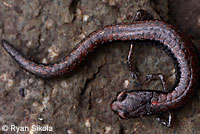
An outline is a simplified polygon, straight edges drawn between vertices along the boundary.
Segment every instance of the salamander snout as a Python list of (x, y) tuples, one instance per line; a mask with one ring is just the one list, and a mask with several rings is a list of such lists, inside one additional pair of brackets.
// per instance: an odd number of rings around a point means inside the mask
[(142, 116), (147, 115), (150, 111), (147, 110), (149, 109), (148, 107), (150, 106), (149, 103), (151, 96), (151, 92), (143, 91), (138, 91), (133, 90), (129, 91), (123, 91), (117, 94), (116, 98), (113, 100), (110, 106), (113, 112), (119, 115), (121, 118), (126, 119), (133, 117)]
[(124, 109), (123, 102), (122, 104), (123, 100), (125, 100), (127, 96), (127, 92), (125, 91), (121, 91), (123, 92), (118, 93), (116, 97), (113, 101), (110, 106), (113, 112), (119, 115), (121, 118), (126, 119), (128, 115), (128, 112), (125, 110)]

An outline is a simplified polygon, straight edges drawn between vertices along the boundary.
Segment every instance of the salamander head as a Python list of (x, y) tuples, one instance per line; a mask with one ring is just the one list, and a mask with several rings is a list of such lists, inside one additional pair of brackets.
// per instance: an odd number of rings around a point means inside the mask
[(152, 92), (144, 91), (140, 91), (133, 90), (129, 91), (123, 91), (117, 94), (116, 98), (113, 101), (110, 106), (114, 113), (118, 114), (121, 118), (126, 119), (133, 117), (142, 116), (146, 115), (151, 114), (151, 109), (150, 104), (152, 96)]

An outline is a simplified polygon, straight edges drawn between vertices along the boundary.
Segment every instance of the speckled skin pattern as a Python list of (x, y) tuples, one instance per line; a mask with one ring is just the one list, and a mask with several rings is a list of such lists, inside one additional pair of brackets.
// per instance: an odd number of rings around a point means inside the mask
[(178, 65), (179, 79), (177, 85), (174, 90), (168, 93), (161, 92), (157, 91), (140, 90), (134, 91), (135, 90), (121, 92), (114, 100), (111, 105), (111, 109), (121, 117), (124, 118), (128, 118), (137, 116), (141, 116), (164, 112), (170, 109), (176, 108), (184, 103), (191, 95), (196, 85), (198, 69), (198, 58), (192, 43), (179, 31), (169, 24), (162, 21), (156, 20), (150, 20), (146, 21), (138, 21), (134, 23), (130, 24), (121, 24), (117, 25), (107, 26), (90, 34), (89, 36), (82, 40), (72, 52), (61, 61), (52, 65), (43, 65), (35, 63), (29, 60), (24, 57), (12, 47), (6, 40), (2, 40), (2, 44), (5, 49), (17, 62), (22, 67), (28, 71), (38, 76), (46, 78), (61, 75), (70, 72), (76, 68), (85, 58), (99, 46), (107, 42), (117, 41), (132, 40), (154, 40), (160, 42), (164, 48), (168, 50), (176, 61)]

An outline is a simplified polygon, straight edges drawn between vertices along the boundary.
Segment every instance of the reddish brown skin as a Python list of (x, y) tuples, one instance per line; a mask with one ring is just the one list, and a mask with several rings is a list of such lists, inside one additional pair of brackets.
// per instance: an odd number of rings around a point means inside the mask
[(133, 91), (135, 90), (121, 92), (114, 100), (111, 105), (111, 109), (121, 117), (124, 118), (129, 118), (137, 116), (141, 116), (165, 112), (166, 111), (177, 107), (182, 105), (190, 97), (196, 86), (196, 82), (198, 78), (198, 64), (198, 57), (191, 41), (187, 39), (183, 33), (179, 31), (171, 25), (159, 20), (149, 20), (147, 21), (138, 21), (134, 23), (130, 24), (121, 24), (117, 25), (107, 26), (90, 34), (89, 36), (82, 40), (72, 52), (61, 61), (52, 65), (43, 65), (35, 63), (25, 58), (10, 45), (6, 40), (2, 40), (2, 44), (5, 49), (19, 64), (22, 67), (28, 71), (38, 76), (46, 78), (54, 76), (63, 75), (64, 73), (68, 73), (75, 69), (90, 53), (94, 51), (97, 47), (106, 42), (118, 41), (131, 40), (151, 40), (160, 42), (164, 47), (170, 51), (177, 63), (179, 67), (180, 76), (178, 82), (177, 86), (171, 92), (167, 93), (156, 91), (141, 90)]

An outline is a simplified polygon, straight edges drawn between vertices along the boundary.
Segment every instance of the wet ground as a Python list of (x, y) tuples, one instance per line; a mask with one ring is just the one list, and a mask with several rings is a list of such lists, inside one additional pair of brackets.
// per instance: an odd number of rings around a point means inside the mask
[[(150, 134), (154, 133), (177, 134), (200, 133), (200, 109), (199, 105), (200, 97), (200, 91), (198, 88), (195, 94), (187, 104), (180, 108), (175, 110), (175, 118), (173, 128), (168, 128), (163, 126), (156, 121), (153, 116), (123, 120), (119, 118), (112, 112), (109, 105), (117, 93), (126, 87), (129, 89), (140, 89), (163, 90), (160, 81), (154, 81), (150, 83), (145, 83), (131, 78), (130, 74), (127, 68), (127, 58), (130, 42), (115, 42), (106, 44), (93, 53), (80, 67), (68, 75), (50, 79), (45, 79), (39, 78), (21, 69), (15, 61), (0, 47), (0, 128), (4, 125), (8, 125), (10, 130), (7, 133), (12, 134), (15, 130), (10, 129), (11, 125), (19, 127), (29, 127), (29, 132), (20, 131), (20, 133), (41, 134), (41, 129), (36, 132), (32, 126), (39, 128), (43, 127), (43, 131), (54, 131), (45, 133), (72, 134)], [(200, 49), (200, 0), (180, 0), (159, 2), (152, 0), (115, 0), (56, 0), (52, 1), (44, 0), (37, 0), (31, 1), (23, 0), (2, 0), (0, 3), (0, 39), (6, 39), (14, 45), (21, 52), (28, 57), (39, 63), (52, 63), (58, 61), (68, 54), (76, 45), (80, 41), (91, 32), (110, 24), (115, 24), (124, 22), (130, 23), (135, 14), (138, 9), (144, 9), (151, 13), (157, 19), (161, 19), (170, 23), (181, 29), (184, 32), (192, 39), (196, 47)], [(168, 91), (172, 88), (175, 80), (175, 69), (171, 58), (164, 52), (154, 46), (136, 45), (135, 56), (135, 63), (139, 70), (141, 77), (154, 73), (165, 73)], [(0, 133), (6, 133), (2, 131), (0, 129)]]

